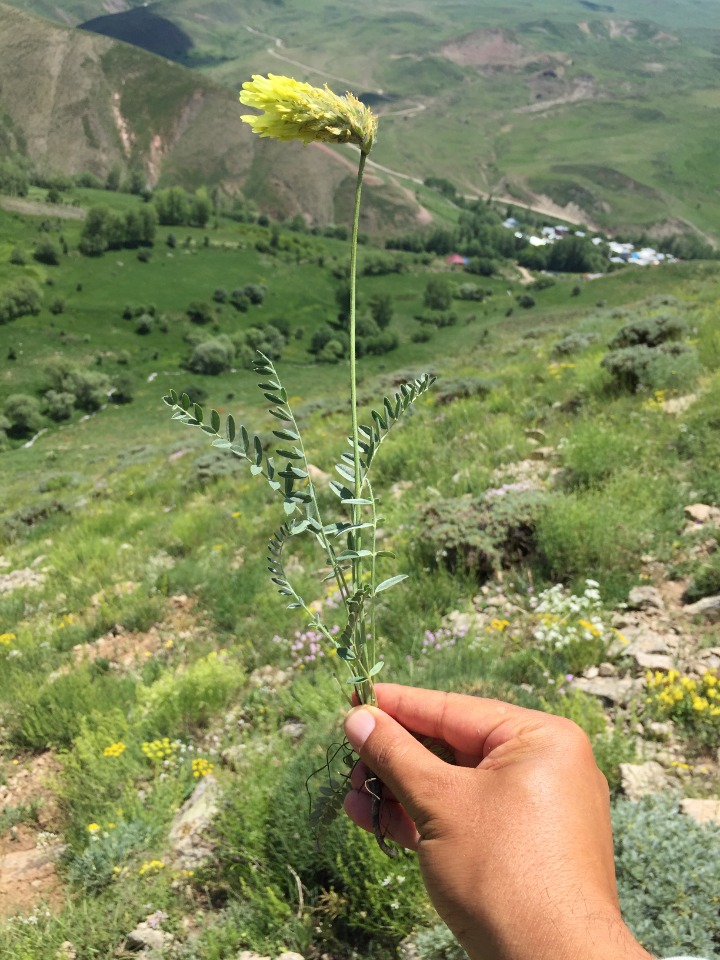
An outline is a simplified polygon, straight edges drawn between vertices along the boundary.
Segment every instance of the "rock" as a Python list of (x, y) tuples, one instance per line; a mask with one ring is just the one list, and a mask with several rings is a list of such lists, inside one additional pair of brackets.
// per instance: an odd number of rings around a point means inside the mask
[(286, 722), (280, 730), (281, 735), (285, 736), (296, 742), (302, 737), (305, 731), (305, 725), (301, 722)]
[(710, 523), (716, 525), (720, 525), (720, 509), (716, 507), (700, 503), (685, 506), (684, 511), (686, 517), (698, 524)]
[(674, 668), (674, 665), (672, 657), (660, 654), (650, 654), (637, 651), (634, 655), (634, 659), (638, 667), (645, 670), (655, 670), (668, 672)]
[(640, 689), (640, 683), (629, 678), (607, 677), (598, 676), (593, 678), (579, 677), (570, 682), (573, 687), (599, 699), (609, 706), (620, 705), (625, 706), (634, 692)]
[(599, 668), (596, 666), (591, 666), (584, 671), (583, 677), (588, 680), (593, 680), (599, 676)]
[(634, 610), (655, 610), (662, 611), (666, 608), (660, 592), (655, 587), (649, 586), (638, 586), (630, 590), (627, 603), (629, 609)]
[(256, 687), (274, 690), (290, 682), (291, 675), (287, 672), (271, 665), (266, 665), (257, 668), (252, 672), (249, 678), (250, 683)]
[(610, 649), (611, 654), (635, 657), (638, 653), (653, 654), (669, 654), (676, 643), (676, 637), (657, 633), (653, 631), (648, 630), (632, 638), (629, 643), (623, 644), (614, 641)]
[(616, 670), (615, 666), (611, 663), (607, 662), (602, 662), (598, 668), (600, 677), (612, 677), (616, 675)]
[(271, 958), (264, 956), (259, 955), (251, 951), (243, 950), (237, 956), (236, 960), (271, 960)]
[(685, 612), (693, 616), (698, 615), (711, 623), (715, 623), (720, 622), (720, 595), (714, 595), (716, 596), (706, 597), (696, 602), (685, 607)]
[(697, 673), (701, 674), (707, 670), (716, 670), (720, 669), (720, 647), (710, 647), (698, 651), (698, 661), (694, 664), (693, 669)]
[(279, 955), (275, 960), (304, 960), (303, 956), (295, 952), (287, 951)]
[(646, 733), (652, 736), (655, 740), (664, 741), (671, 739), (674, 729), (673, 721), (666, 721), (664, 722), (651, 722), (646, 725)]
[(329, 483), (331, 479), (331, 475), (312, 464), (308, 464), (308, 477), (314, 485), (324, 488), (328, 487)]
[(622, 790), (629, 799), (638, 800), (644, 796), (650, 794), (665, 792), (669, 786), (663, 767), (655, 761), (650, 761), (642, 764), (634, 764), (620, 763), (620, 769)]
[(547, 435), (542, 429), (536, 428), (525, 429), (524, 433), (527, 439), (540, 443), (542, 443), (547, 440)]
[(690, 817), (700, 824), (712, 823), (720, 826), (720, 800), (710, 799), (686, 798), (681, 801), (680, 807), (683, 813)]
[(530, 451), (529, 455), (529, 459), (533, 461), (545, 461), (549, 460), (554, 456), (555, 452), (554, 448), (550, 447), (538, 447)]
[(14, 570), (7, 574), (0, 575), (0, 595), (22, 588), (37, 589), (43, 585), (45, 578), (43, 573), (34, 570), (29, 567), (27, 568)]
[(132, 951), (141, 951), (147, 954), (151, 952), (162, 952), (173, 940), (172, 934), (150, 926), (148, 922), (143, 921), (132, 931), (126, 936), (126, 947)]
[(200, 779), (192, 794), (179, 810), (174, 819), (169, 834), (169, 841), (171, 848), (171, 859), (181, 869), (194, 869), (213, 854), (213, 847), (206, 834), (218, 810), (219, 786), (213, 775), (206, 775)]

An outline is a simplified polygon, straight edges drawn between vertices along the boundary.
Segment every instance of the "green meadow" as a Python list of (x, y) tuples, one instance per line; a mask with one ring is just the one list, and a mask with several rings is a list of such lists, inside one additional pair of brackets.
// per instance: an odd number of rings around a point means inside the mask
[[(315, 362), (308, 350), (314, 332), (337, 315), (336, 289), (348, 254), (345, 243), (327, 237), (219, 217), (205, 228), (160, 227), (147, 259), (128, 249), (85, 258), (78, 251), (82, 222), (0, 212), (0, 292), (26, 277), (43, 292), (39, 311), (0, 325), (0, 412), (9, 420), (22, 393), (43, 404), (53, 363), (131, 381), (129, 403), (104, 402), (90, 413), (78, 408), (26, 435), (10, 424), (0, 457), (0, 761), (2, 852), (48, 850), (56, 857), (53, 876), (31, 892), (21, 888), (2, 921), (1, 960), (125, 956), (132, 948), (127, 936), (141, 921), (168, 935), (164, 947), (183, 960), (222, 960), (249, 949), (268, 956), (292, 949), (306, 956), (394, 958), (408, 936), (424, 960), (459, 956), (428, 902), (413, 858), (390, 859), (341, 816), (316, 840), (307, 812), (328, 777), (339, 781), (340, 724), (345, 702), (331, 656), (318, 653), (302, 619), (283, 605), (265, 569), (266, 543), (284, 518), (266, 486), (199, 432), (172, 421), (161, 397), (170, 389), (192, 392), (270, 441), (273, 426), (251, 372), (241, 367), (212, 377), (186, 369), (194, 334), (233, 337), (260, 323), (284, 322), (289, 329), (277, 365), (311, 453), (321, 505), (331, 516), (340, 508), (326, 484), (349, 433), (347, 365)], [(685, 584), (698, 597), (720, 592), (717, 525), (684, 535), (686, 505), (719, 502), (720, 264), (698, 261), (652, 269), (626, 268), (592, 281), (569, 275), (526, 286), (510, 261), (489, 278), (450, 273), (444, 261), (363, 245), (359, 259), (400, 258), (404, 272), (360, 277), (361, 314), (375, 294), (390, 297), (397, 349), (360, 360), (362, 418), (407, 381), (429, 370), (438, 381), (397, 426), (378, 455), (374, 485), (383, 512), (383, 545), (397, 554), (386, 570), (411, 574), (382, 604), (378, 640), (390, 680), (505, 699), (571, 717), (587, 731), (611, 789), (623, 840), (617, 863), (626, 917), (647, 948), (664, 955), (689, 949), (717, 958), (720, 932), (712, 891), (717, 890), (720, 834), (677, 813), (680, 796), (717, 797), (720, 707), (670, 714), (618, 640), (618, 617), (633, 585)], [(653, 745), (637, 725), (671, 721), (670, 798), (633, 804), (621, 797), (620, 764), (648, 759)], [(178, 811), (202, 783), (215, 800), (196, 860), (170, 834)], [(453, 325), (420, 325), (427, 283), (440, 277), (456, 288), (470, 279), (485, 290), (481, 301), (452, 300)], [(568, 680), (602, 663), (638, 681), (637, 694), (612, 709)], [(298, 585), (332, 617), (334, 598), (310, 544), (294, 546), (287, 565)], [(638, 337), (672, 328), (672, 349), (623, 355), (624, 367), (603, 364), (614, 338), (630, 327)], [(716, 625), (675, 614), (696, 654), (718, 644)], [(213, 296), (249, 284), (266, 287), (265, 299), (242, 312)], [(543, 639), (530, 597), (545, 596), (562, 637), (557, 647)], [(85, 207), (101, 201), (125, 210), (143, 202), (125, 195), (77, 191), (66, 199)], [(594, 629), (583, 632), (560, 613), (571, 594), (580, 600)], [(31, 252), (46, 239), (67, 247), (56, 266), (35, 262)], [(649, 873), (666, 878), (649, 899), (637, 877), (638, 855)], [(208, 303), (213, 316), (200, 328), (186, 311), (195, 300)], [(714, 690), (712, 669), (692, 680)], [(26, 780), (34, 786), (32, 802), (20, 790)]]

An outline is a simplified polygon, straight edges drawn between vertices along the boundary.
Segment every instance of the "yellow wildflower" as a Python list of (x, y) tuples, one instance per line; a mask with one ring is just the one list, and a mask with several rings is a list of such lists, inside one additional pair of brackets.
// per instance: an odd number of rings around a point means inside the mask
[(509, 621), (506, 619), (502, 619), (494, 618), (491, 622), (490, 626), (492, 630), (500, 632), (504, 631), (507, 626), (509, 626)]
[(9, 645), (16, 639), (16, 635), (14, 633), (9, 632), (0, 634), (0, 644)]
[(197, 758), (192, 761), (192, 771), (195, 778), (205, 777), (213, 771), (214, 765), (208, 760), (201, 758)]
[(144, 862), (140, 867), (138, 872), (141, 877), (147, 874), (155, 874), (160, 872), (165, 866), (165, 862), (156, 859), (154, 860)]
[(108, 757), (117, 757), (121, 755), (126, 749), (126, 745), (121, 742), (117, 742), (103, 749), (103, 756)]
[(709, 702), (706, 697), (694, 696), (692, 700), (692, 705), (694, 710), (698, 712), (705, 712), (709, 707)]
[(326, 85), (321, 89), (288, 77), (268, 74), (268, 77), (253, 75), (252, 81), (244, 82), (239, 102), (265, 112), (258, 115), (242, 115), (241, 119), (250, 125), (257, 135), (285, 141), (300, 140), (306, 144), (313, 142), (355, 143), (365, 155), (372, 149), (377, 130), (377, 120), (368, 107), (348, 92), (342, 97), (335, 94)]
[(101, 829), (100, 825), (94, 822), (88, 824), (87, 829), (88, 833), (95, 833)]

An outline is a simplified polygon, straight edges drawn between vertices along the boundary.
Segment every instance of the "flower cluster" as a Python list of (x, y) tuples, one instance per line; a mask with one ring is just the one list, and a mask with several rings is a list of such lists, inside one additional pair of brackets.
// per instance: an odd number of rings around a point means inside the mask
[(197, 758), (192, 760), (192, 768), (193, 776), (196, 778), (204, 777), (212, 773), (214, 767), (213, 763), (203, 758)]
[(558, 584), (543, 591), (537, 597), (531, 597), (530, 602), (534, 617), (532, 632), (534, 638), (541, 646), (551, 650), (559, 650), (571, 644), (586, 642), (596, 639), (609, 639), (610, 630), (604, 624), (600, 612), (602, 607), (599, 590), (599, 585), (596, 581), (588, 579), (585, 583), (585, 589), (582, 595), (570, 594), (562, 585)]
[(554, 362), (548, 365), (548, 372), (555, 380), (560, 380), (565, 370), (573, 369), (577, 364), (566, 362), (558, 363)]
[(8, 646), (16, 639), (16, 635), (11, 632), (8, 632), (0, 634), (0, 644)]
[(164, 738), (142, 743), (141, 749), (147, 758), (158, 763), (171, 759), (177, 752), (181, 746), (178, 741), (171, 741), (166, 737)]
[(695, 680), (691, 677), (683, 677), (678, 670), (669, 670), (666, 674), (657, 669), (655, 672), (649, 671), (645, 674), (645, 683), (650, 694), (644, 701), (648, 704), (657, 704), (666, 715), (675, 719), (690, 711), (696, 714), (703, 714), (709, 717), (720, 717), (720, 681), (715, 671), (707, 669), (699, 680)]
[(126, 745), (122, 742), (119, 741), (110, 745), (103, 750), (103, 756), (108, 757), (119, 757), (126, 749)]
[(151, 875), (155, 875), (165, 868), (165, 863), (161, 860), (155, 859), (153, 860), (143, 862), (138, 871), (139, 876)]
[[(307, 665), (315, 662), (327, 655), (322, 645), (328, 643), (319, 631), (311, 627), (303, 631), (296, 630), (290, 640), (277, 635), (272, 638), (274, 643), (288, 645), (293, 667), (297, 669), (304, 669)], [(331, 634), (335, 635), (339, 633), (340, 629), (338, 625), (334, 625), (330, 630)]]
[(716, 738), (720, 735), (720, 679), (716, 671), (708, 670), (698, 679), (683, 675), (676, 670), (671, 670), (666, 673), (659, 671), (647, 671), (645, 678), (648, 695), (645, 700), (647, 710), (650, 714), (672, 719), (688, 729), (690, 733), (700, 736), (700, 740)]
[(668, 398), (669, 390), (664, 389), (654, 391), (654, 392), (650, 398), (645, 401), (643, 408), (648, 410), (655, 411), (663, 410), (665, 402)]
[(467, 627), (460, 627), (454, 630), (442, 627), (434, 631), (428, 630), (425, 631), (422, 642), (421, 653), (424, 654), (448, 649), (454, 647), (458, 641), (464, 638), (467, 634)]
[(377, 118), (370, 109), (349, 92), (339, 97), (326, 86), (318, 88), (291, 78), (270, 74), (267, 76), (253, 75), (252, 81), (244, 82), (240, 100), (242, 104), (264, 111), (259, 115), (242, 115), (241, 119), (250, 125), (254, 133), (262, 137), (270, 137), (283, 141), (299, 140), (306, 144), (313, 142), (354, 143), (365, 154), (370, 153), (377, 131)]

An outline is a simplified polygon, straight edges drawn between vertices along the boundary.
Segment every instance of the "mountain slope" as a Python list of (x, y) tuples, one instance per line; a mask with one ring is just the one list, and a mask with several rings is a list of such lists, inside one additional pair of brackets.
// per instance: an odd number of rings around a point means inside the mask
[[(334, 222), (337, 204), (341, 204), (349, 174), (344, 153), (311, 151), (314, 190), (300, 189), (308, 176), (308, 151), (297, 145), (282, 146), (256, 138), (239, 119), (240, 109), (236, 94), (207, 78), (140, 49), (86, 32), (57, 26), (0, 3), (0, 121), (6, 151), (25, 154), (41, 172), (70, 174), (87, 171), (104, 178), (113, 167), (142, 169), (149, 184), (172, 182), (189, 186), (216, 185), (229, 194), (238, 193), (250, 179), (267, 212), (283, 216), (301, 213), (312, 223)], [(398, 188), (376, 177), (369, 185), (366, 230), (413, 224), (417, 205)]]

